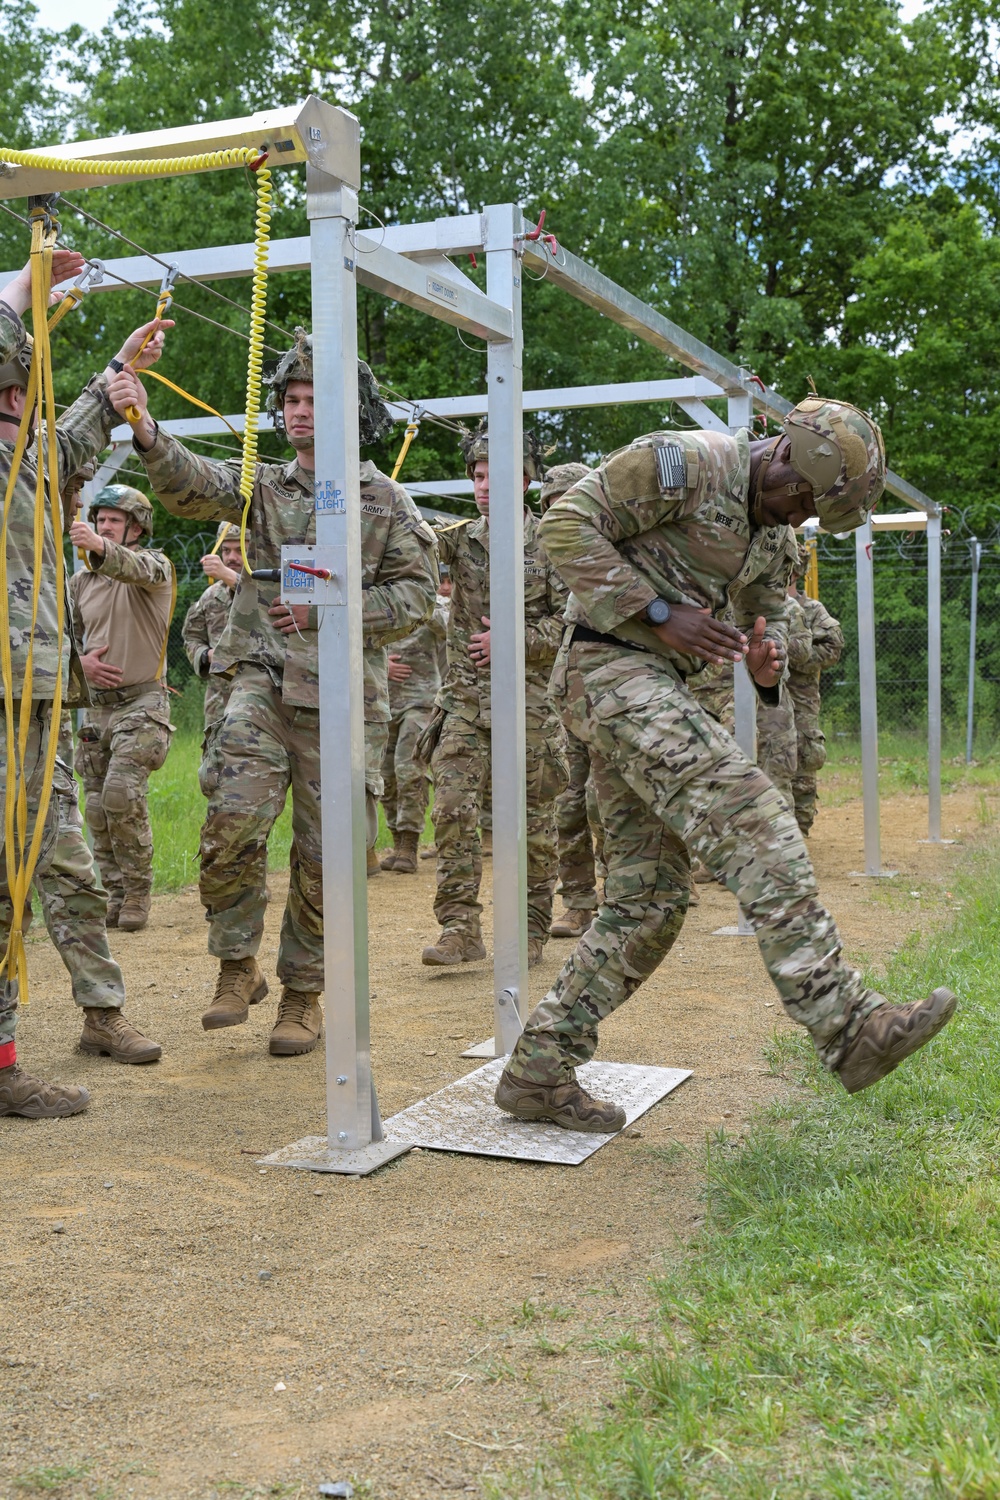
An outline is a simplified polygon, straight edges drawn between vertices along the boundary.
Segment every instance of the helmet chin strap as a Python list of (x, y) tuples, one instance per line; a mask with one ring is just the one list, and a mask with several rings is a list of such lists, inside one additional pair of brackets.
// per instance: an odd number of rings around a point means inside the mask
[(765, 524), (762, 518), (762, 500), (766, 476), (783, 434), (779, 434), (769, 445), (762, 456), (751, 495), (750, 517), (753, 524), (760, 526)]

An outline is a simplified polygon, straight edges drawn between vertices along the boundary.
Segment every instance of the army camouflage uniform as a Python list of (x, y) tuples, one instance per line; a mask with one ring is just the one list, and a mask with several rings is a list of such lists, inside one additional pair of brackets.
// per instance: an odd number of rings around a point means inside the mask
[(802, 833), (808, 835), (815, 819), (818, 798), (816, 773), (826, 761), (825, 737), (820, 727), (820, 674), (837, 663), (843, 650), (844, 638), (839, 622), (828, 612), (820, 601), (796, 593), (791, 599), (793, 624), (789, 636), (789, 667), (788, 688), (793, 700), (798, 744), (796, 774), (792, 783), (795, 816)]
[[(814, 874), (798, 828), (777, 791), (684, 685), (702, 662), (672, 650), (638, 616), (656, 596), (730, 615), (742, 629), (764, 614), (771, 637), (781, 645), (787, 636), (787, 584), (797, 549), (788, 526), (754, 526), (750, 519), (750, 450), (748, 436), (700, 432), (649, 435), (613, 455), (559, 501), (541, 522), (542, 543), (572, 592), (568, 618), (586, 623), (566, 636), (551, 684), (568, 728), (589, 745), (608, 862), (605, 903), (548, 994), (530, 1017), (504, 1074), (516, 1084), (567, 1085), (596, 1049), (598, 1023), (626, 999), (662, 961), (680, 930), (688, 903), (689, 850), (733, 891), (753, 925), (764, 960), (789, 1015), (808, 1028), (824, 1065), (836, 1069), (869, 1014), (884, 1003), (843, 960), (837, 928), (819, 901)], [(774, 689), (757, 688), (760, 697), (775, 700)]]
[(217, 772), (217, 760), (212, 751), (212, 742), (222, 722), (232, 687), (232, 677), (211, 673), (210, 655), (225, 633), (235, 592), (222, 580), (217, 580), (209, 586), (188, 610), (182, 629), (182, 638), (186, 653), (196, 676), (206, 681), (204, 708), (204, 733), (199, 779), (201, 790), (206, 797), (211, 794)]
[(409, 831), (421, 835), (424, 829), (428, 794), (427, 769), (413, 760), (416, 742), (430, 720), (441, 684), (439, 665), (439, 649), (447, 634), (448, 611), (440, 607), (449, 601), (439, 599), (431, 617), (408, 636), (393, 645), (390, 655), (399, 656), (412, 673), (404, 682), (389, 680), (391, 718), (383, 767), (384, 784), (383, 803), (388, 827), (392, 832)]
[[(434, 790), (433, 817), (438, 854), (435, 914), (444, 932), (457, 932), (481, 940), (479, 888), (483, 869), (479, 834), (484, 796), (491, 773), (491, 667), (474, 662), (468, 651), (471, 636), (486, 630), (481, 618), (490, 616), (488, 521), (482, 515), (469, 523), (438, 532), (440, 559), (449, 565), (453, 587), (447, 642), (448, 668), (437, 702), (441, 715), (440, 731), (431, 761)], [(564, 593), (538, 539), (538, 523), (527, 509), (524, 516), (524, 598), (527, 822), (527, 923), (529, 939), (548, 941), (558, 860), (553, 802), (568, 782), (559, 723), (548, 696), (548, 681), (561, 636)]]
[[(95, 857), (108, 895), (112, 921), (126, 899), (147, 907), (153, 880), (153, 840), (148, 808), (148, 777), (165, 763), (173, 731), (164, 676), (165, 650), (156, 647), (155, 640), (165, 643), (172, 609), (174, 578), (170, 560), (154, 548), (122, 546), (106, 538), (103, 557), (90, 554), (91, 568), (74, 574), (70, 582), (75, 633), (87, 652), (104, 641), (95, 639), (96, 620), (105, 613), (116, 590), (134, 629), (142, 622), (155, 645), (144, 656), (143, 680), (123, 683), (116, 689), (90, 688), (91, 707), (86, 708), (78, 739), (75, 765), (84, 787), (86, 820), (93, 839)], [(116, 639), (109, 639), (108, 662), (120, 663), (128, 627), (121, 618), (115, 627)]]
[[(57, 619), (55, 542), (48, 505), (45, 510), (42, 555), (36, 566), (34, 539), (35, 491), (38, 451), (32, 447), (26, 452), (11, 496), (7, 538), (8, 595), (14, 691), (24, 682), (31, 631), (33, 581), (38, 567), (41, 585), (34, 635), (32, 701), (29, 733), (24, 762), (28, 839), (33, 835), (42, 787), (45, 752), (52, 726), (52, 701), (60, 674), (65, 702), (69, 694), (71, 655), (78, 674), (74, 651), (60, 640)], [(60, 486), (107, 445), (115, 415), (104, 396), (105, 378), (95, 375), (79, 398), (64, 412), (56, 427)], [(17, 998), (17, 981), (4, 980), (0, 994), (0, 1069), (14, 1065)], [(0, 300), (0, 366), (8, 362), (24, 347), (26, 336), (22, 320)], [(60, 798), (53, 796), (50, 800), (35, 877), (44, 880), (57, 843)], [(4, 861), (0, 859), (0, 953), (7, 946), (12, 920), (12, 906)], [(14, 447), (14, 427), (0, 426), (0, 482), (6, 490)], [(7, 783), (6, 730), (0, 721), (0, 778)], [(16, 727), (22, 701), (17, 698), (2, 709), (13, 713)], [(30, 903), (25, 903), (24, 929), (31, 920)], [(68, 596), (65, 603), (65, 619), (71, 619)]]
[[(209, 952), (225, 961), (255, 957), (263, 934), (267, 839), (292, 787), (293, 823), (289, 892), (281, 932), (277, 971), (285, 986), (298, 992), (320, 992), (324, 985), (317, 640), (314, 605), (307, 630), (283, 636), (267, 613), (280, 587), (241, 574), (225, 631), (214, 652), (211, 674), (234, 673), (227, 710), (212, 749), (215, 782), (201, 836), (201, 898), (210, 927)], [(366, 782), (371, 799), (382, 792), (380, 764), (390, 719), (386, 646), (408, 634), (431, 613), (437, 579), (433, 535), (404, 489), (364, 461), (361, 477)], [(161, 428), (151, 449), (137, 448), (157, 496), (169, 511), (185, 519), (240, 521), (240, 462), (219, 462), (194, 454)], [(314, 475), (293, 461), (258, 463), (247, 527), (248, 549), (258, 569), (279, 567), (281, 545), (315, 543)]]

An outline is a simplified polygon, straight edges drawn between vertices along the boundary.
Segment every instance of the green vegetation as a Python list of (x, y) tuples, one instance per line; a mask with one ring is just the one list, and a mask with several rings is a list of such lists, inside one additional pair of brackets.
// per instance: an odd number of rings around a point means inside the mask
[(853, 1500), (926, 1496), (995, 1500), (1000, 1493), (1000, 1177), (997, 1166), (1000, 1060), (995, 1044), (1000, 998), (1000, 849), (993, 845), (972, 855), (955, 888), (962, 904), (950, 925), (921, 942), (907, 942), (889, 965), (888, 988), (897, 1001), (917, 998), (944, 981), (963, 997), (959, 1016), (932, 1046), (871, 1091), (850, 1100), (816, 1065), (801, 1033), (777, 1033), (769, 1064), (794, 1084), (794, 1096), (765, 1113), (742, 1143), (720, 1132), (708, 1149), (707, 1222), (691, 1251), (654, 1286), (660, 1313), (659, 1335), (623, 1368), (623, 1392), (602, 1425), (577, 1426), (516, 1492), (588, 1500), (650, 1500), (676, 1495), (746, 1500)]
[[(879, 742), (880, 792), (885, 796), (901, 793), (926, 795), (928, 786), (927, 747), (926, 733), (915, 730), (880, 730)], [(1000, 779), (1000, 745), (984, 740), (975, 746), (977, 759), (966, 766), (964, 736), (954, 729), (944, 735), (942, 751), (942, 787), (944, 792), (973, 788), (994, 791)], [(857, 735), (840, 732), (825, 722), (828, 753), (827, 762), (820, 774), (821, 795), (825, 804), (836, 806), (861, 795), (862, 785), (861, 745)], [(991, 816), (980, 821), (993, 821)]]

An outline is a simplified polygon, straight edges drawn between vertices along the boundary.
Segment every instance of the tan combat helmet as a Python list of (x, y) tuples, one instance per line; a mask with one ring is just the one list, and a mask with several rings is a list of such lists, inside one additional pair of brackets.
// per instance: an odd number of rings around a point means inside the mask
[[(296, 327), (294, 345), (282, 355), (265, 381), (269, 388), (266, 407), (273, 420), (275, 430), (286, 437), (282, 411), (285, 392), (289, 383), (294, 380), (313, 382), (312, 336), (302, 327)], [(389, 434), (394, 424), (392, 416), (379, 393), (377, 381), (369, 366), (359, 358), (358, 365), (359, 418), (359, 441), (362, 446), (374, 444)]]
[(834, 533), (855, 530), (866, 522), (884, 490), (886, 470), (883, 439), (879, 426), (872, 417), (847, 402), (810, 396), (798, 403), (784, 418), (783, 428), (791, 443), (790, 462), (811, 488), (821, 528)]
[(65, 479), (64, 488), (68, 486), (72, 481), (78, 479), (83, 483), (91, 482), (96, 474), (97, 465), (95, 460), (89, 460), (82, 463), (70, 474)]
[(95, 518), (100, 511), (110, 509), (123, 512), (138, 524), (146, 535), (151, 538), (153, 533), (153, 512), (151, 502), (138, 490), (129, 486), (112, 484), (105, 487), (99, 492), (91, 506), (91, 515)]
[(217, 530), (215, 546), (219, 549), (227, 541), (239, 544), (241, 536), (241, 529), (239, 525), (233, 523), (221, 522)]
[(31, 334), (25, 334), (25, 341), (14, 355), (6, 362), (0, 365), (0, 391), (14, 387), (19, 387), (27, 392), (32, 355), (33, 341)]
[(545, 470), (540, 489), (540, 508), (543, 513), (558, 499), (591, 471), (585, 465), (576, 461), (551, 467)]
[[(472, 478), (476, 462), (488, 458), (488, 433), (487, 422), (484, 417), (474, 432), (465, 431), (459, 441), (466, 468), (467, 478)], [(523, 429), (523, 456), (524, 472), (532, 480), (541, 479), (543, 472), (543, 458), (551, 451), (544, 448), (532, 429)]]

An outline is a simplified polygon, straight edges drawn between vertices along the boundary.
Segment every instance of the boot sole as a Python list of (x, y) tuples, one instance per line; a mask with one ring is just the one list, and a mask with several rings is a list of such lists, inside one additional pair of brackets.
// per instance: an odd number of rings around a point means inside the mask
[(292, 1042), (275, 1041), (272, 1039), (269, 1043), (269, 1054), (273, 1056), (291, 1056), (304, 1055), (314, 1050), (325, 1034), (321, 1031), (315, 1039), (305, 1044), (299, 1044)]
[(486, 957), (485, 950), (482, 954), (452, 958), (440, 958), (427, 956), (434, 950), (424, 949), (421, 960), (423, 965), (435, 967), (447, 967), (465, 963), (483, 961)]
[(118, 930), (126, 932), (136, 932), (144, 930), (148, 924), (148, 918), (140, 923), (128, 922), (123, 922), (120, 920), (115, 924)]
[[(203, 1014), (201, 1021), (204, 1030), (208, 1031), (227, 1028), (247, 1023), (248, 1018), (248, 1011), (238, 1016), (214, 1016), (210, 1010)], [(269, 994), (269, 987), (265, 979), (255, 990), (248, 1001), (248, 1006), (259, 1004)]]
[[(954, 1016), (959, 997), (945, 987), (938, 987), (928, 998), (936, 1003), (936, 1010), (925, 1012), (927, 1022), (918, 1035), (911, 1033), (880, 1061), (874, 1061), (851, 1082), (847, 1082), (838, 1068), (838, 1076), (848, 1094), (856, 1094), (873, 1085), (893, 1071), (908, 1057), (920, 1050), (942, 1030)], [(904, 1044), (913, 1040), (913, 1046)]]
[(0, 1117), (11, 1117), (18, 1116), (31, 1119), (64, 1118), (81, 1113), (88, 1107), (90, 1100), (88, 1096), (77, 1104), (58, 1108), (43, 1106), (40, 1101), (34, 1105), (30, 1099), (18, 1108), (0, 1106)]
[(78, 1046), (78, 1050), (82, 1053), (94, 1056), (104, 1055), (119, 1063), (134, 1065), (142, 1065), (158, 1061), (162, 1055), (162, 1047), (157, 1046), (155, 1050), (145, 1055), (129, 1055), (119, 1052), (99, 1043), (90, 1043), (81, 1041)]
[(621, 1123), (609, 1124), (602, 1122), (582, 1122), (576, 1116), (563, 1115), (542, 1105), (525, 1104), (514, 1106), (495, 1101), (500, 1109), (514, 1118), (530, 1122), (542, 1121), (555, 1124), (561, 1128), (581, 1133), (615, 1134), (624, 1128), (626, 1122), (623, 1115)]

